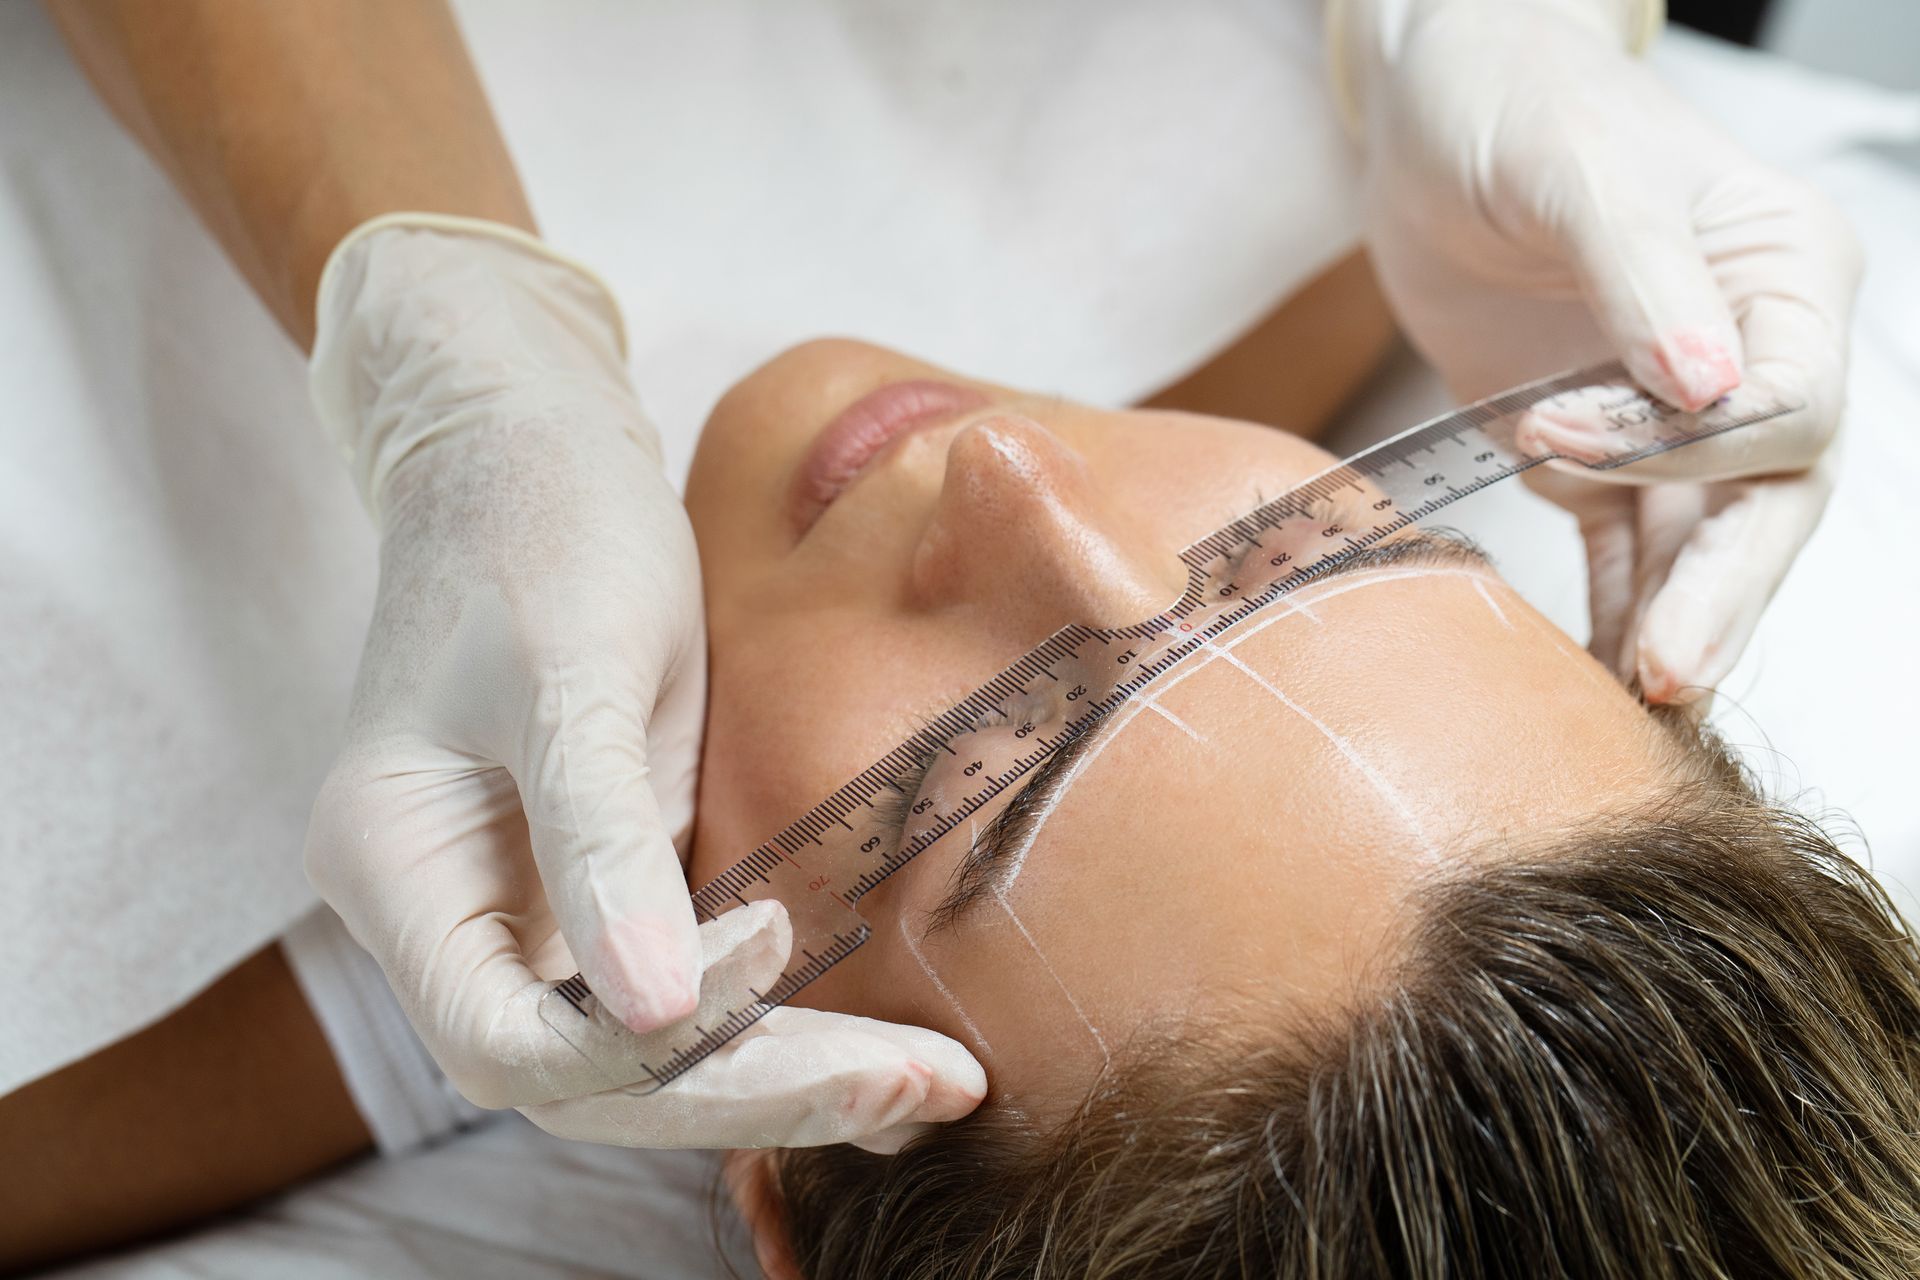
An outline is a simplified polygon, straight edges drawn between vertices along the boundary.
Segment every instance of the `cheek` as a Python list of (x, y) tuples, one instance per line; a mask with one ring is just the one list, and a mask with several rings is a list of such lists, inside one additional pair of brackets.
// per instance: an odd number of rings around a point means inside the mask
[(1082, 446), (1104, 489), (1118, 506), (1129, 509), (1151, 524), (1154, 537), (1170, 548), (1183, 548), (1336, 462), (1332, 455), (1301, 438), (1279, 430), (1181, 415), (1135, 415), (1106, 423), (1088, 433)]
[(978, 665), (979, 641), (932, 618), (836, 609), (713, 620), (708, 706), (696, 827), (695, 879), (700, 883), (738, 860), (917, 730), (922, 717), (936, 713), (971, 689), (950, 677)]

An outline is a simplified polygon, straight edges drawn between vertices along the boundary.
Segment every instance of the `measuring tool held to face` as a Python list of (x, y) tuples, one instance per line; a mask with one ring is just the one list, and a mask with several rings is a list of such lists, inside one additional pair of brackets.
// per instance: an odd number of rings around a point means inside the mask
[[(1602, 461), (1580, 463), (1597, 473), (1793, 412), (1803, 406), (1743, 388), (1697, 414), (1672, 409), (1635, 388), (1617, 361), (1530, 383), (1423, 423), (1322, 472), (1189, 546), (1180, 554), (1189, 578), (1179, 602), (1150, 619), (1120, 628), (1063, 627), (826, 797), (692, 896), (703, 922), (757, 899), (776, 898), (786, 905), (794, 944), (785, 971), (762, 993), (736, 1006), (706, 994), (690, 1019), (648, 1036), (643, 1076), (607, 1082), (642, 1095), (666, 1086), (857, 949), (872, 931), (857, 907), (863, 895), (1014, 786), (1057, 749), (1192, 656), (1346, 560), (1475, 493), (1560, 456), (1529, 452), (1515, 441), (1516, 426), (1528, 410), (1558, 407), (1601, 419), (1614, 445)], [(585, 1055), (624, 1032), (577, 974), (553, 987), (540, 1001), (543, 1021)], [(939, 787), (916, 790), (921, 781), (946, 772)]]

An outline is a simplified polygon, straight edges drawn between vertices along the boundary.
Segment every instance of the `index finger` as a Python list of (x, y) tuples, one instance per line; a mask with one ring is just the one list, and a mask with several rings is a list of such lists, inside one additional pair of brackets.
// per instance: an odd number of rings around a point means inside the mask
[(645, 1033), (681, 1020), (699, 1001), (700, 943), (684, 869), (668, 834), (648, 778), (646, 724), (631, 694), (589, 674), (572, 672), (544, 694), (553, 704), (553, 722), (516, 776), (525, 810), (534, 860), (565, 940), (595, 994), (635, 1033)]
[(1594, 403), (1541, 405), (1518, 424), (1521, 446), (1573, 459), (1573, 465), (1550, 465), (1612, 483), (1703, 482), (1806, 471), (1818, 461), (1840, 429), (1845, 397), (1848, 327), (1861, 269), (1860, 250), (1842, 214), (1822, 194), (1803, 183), (1773, 174), (1764, 191), (1773, 212), (1725, 229), (1699, 231), (1700, 244), (1737, 319), (1745, 361), (1741, 384), (1707, 411), (1724, 417), (1774, 406), (1787, 406), (1792, 411), (1613, 470), (1595, 471), (1577, 465), (1604, 460), (1612, 435)]
[[(1553, 455), (1548, 465), (1557, 471), (1608, 484), (1647, 485), (1675, 482), (1708, 483), (1721, 480), (1806, 471), (1818, 461), (1838, 431), (1842, 370), (1836, 360), (1816, 378), (1802, 366), (1778, 360), (1752, 361), (1742, 384), (1700, 414), (1703, 428), (1717, 421), (1741, 424), (1625, 465), (1607, 465), (1623, 451), (1622, 435), (1608, 408), (1608, 391), (1622, 396), (1638, 390), (1624, 385), (1583, 389), (1599, 393), (1559, 397), (1528, 410), (1516, 426), (1516, 444), (1531, 453)], [(1811, 389), (1817, 380), (1823, 386), (1821, 395)]]

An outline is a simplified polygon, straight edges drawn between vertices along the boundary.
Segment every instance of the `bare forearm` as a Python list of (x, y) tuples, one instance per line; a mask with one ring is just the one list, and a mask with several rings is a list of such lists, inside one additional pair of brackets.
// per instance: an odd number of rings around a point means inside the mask
[(370, 1138), (346, 1089), (325, 1039), (278, 947), (267, 947), (164, 1020), (0, 1100), (0, 1274), (172, 1229), (284, 1188), (368, 1147)]
[(444, 0), (45, 0), (83, 69), (110, 108), (168, 172), (279, 322), (303, 347), (311, 344), (314, 294), (327, 254), (345, 233), (372, 216), (402, 209), (484, 217), (533, 231), (532, 215), (455, 22)]

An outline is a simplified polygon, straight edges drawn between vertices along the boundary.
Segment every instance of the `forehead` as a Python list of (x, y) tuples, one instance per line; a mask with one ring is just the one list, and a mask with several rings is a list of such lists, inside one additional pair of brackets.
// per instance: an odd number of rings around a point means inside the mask
[[(922, 948), (1000, 1058), (998, 1078), (1056, 1074), (1076, 1057), (1088, 1068), (1146, 1017), (1208, 1007), (1230, 988), (1295, 1006), (1323, 1004), (1353, 990), (1392, 950), (1410, 893), (1468, 849), (1581, 818), (1652, 778), (1649, 721), (1622, 689), (1486, 569), (1390, 567), (1303, 591), (1294, 610), (1230, 634), (1120, 711), (1058, 799), (1012, 882), (953, 936), (928, 936)], [(1041, 1045), (1045, 1058), (1021, 1065)]]

